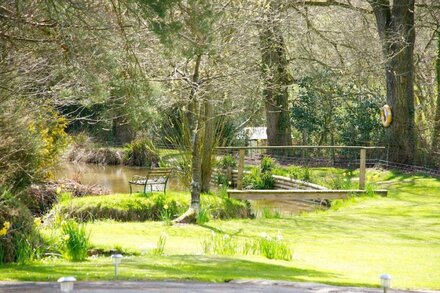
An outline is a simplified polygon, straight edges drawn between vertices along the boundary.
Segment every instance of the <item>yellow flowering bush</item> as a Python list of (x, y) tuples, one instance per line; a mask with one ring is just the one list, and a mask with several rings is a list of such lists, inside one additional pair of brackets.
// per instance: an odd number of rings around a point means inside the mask
[[(68, 122), (66, 118), (57, 114), (52, 108), (48, 107), (45, 110), (40, 112), (35, 121), (30, 122), (29, 127), (29, 131), (38, 137), (40, 142), (38, 152), (39, 161), (38, 168), (45, 171), (56, 162), (60, 154), (68, 144), (68, 136), (65, 130), (68, 124)], [(46, 177), (52, 177), (52, 174), (45, 172)]]

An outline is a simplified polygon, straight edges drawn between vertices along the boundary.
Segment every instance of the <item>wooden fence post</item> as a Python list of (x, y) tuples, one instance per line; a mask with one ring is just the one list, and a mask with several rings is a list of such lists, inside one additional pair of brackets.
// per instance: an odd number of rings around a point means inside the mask
[(237, 189), (240, 190), (243, 188), (243, 177), (244, 165), (245, 149), (240, 149), (239, 152), (238, 172), (237, 177)]
[(365, 190), (366, 180), (366, 150), (365, 148), (361, 148), (360, 151), (360, 162), (359, 181), (359, 189), (361, 190)]

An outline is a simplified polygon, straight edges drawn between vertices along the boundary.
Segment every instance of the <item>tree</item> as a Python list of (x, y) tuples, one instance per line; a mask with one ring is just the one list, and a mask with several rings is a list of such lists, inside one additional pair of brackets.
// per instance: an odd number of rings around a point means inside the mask
[(435, 116), (434, 121), (434, 127), (432, 143), (432, 151), (435, 155), (440, 156), (440, 30), (437, 30), (437, 50), (436, 69), (437, 91), (437, 99)]
[[(236, 61), (244, 59), (242, 54), (233, 54), (246, 47), (241, 40), (237, 41), (234, 37), (237, 32), (237, 19), (231, 16), (233, 1), (225, 2), (212, 0), (192, 1), (160, 1), (138, 0), (139, 6), (144, 13), (143, 18), (148, 21), (149, 29), (155, 33), (161, 42), (158, 48), (166, 58), (165, 64), (159, 64), (151, 78), (165, 85), (162, 93), (161, 108), (174, 108), (184, 113), (184, 119), (179, 120), (188, 125), (181, 128), (189, 130), (189, 145), (185, 145), (185, 151), (191, 153), (191, 202), (190, 209), (176, 221), (183, 221), (190, 220), (200, 210), (200, 194), (202, 190), (207, 191), (209, 187), (212, 152), (215, 140), (215, 132), (214, 125), (217, 118), (239, 112), (244, 99), (237, 98), (237, 102), (232, 102), (231, 95), (238, 97), (240, 92), (234, 86), (245, 78), (250, 79), (242, 70), (241, 66)], [(225, 107), (225, 100), (231, 101), (230, 106)], [(136, 7), (131, 6), (131, 10), (135, 11)]]
[(280, 1), (276, 0), (271, 0), (265, 12), (259, 28), (260, 30), (260, 47), (262, 59), (261, 63), (264, 86), (263, 95), (265, 103), (265, 107), (268, 145), (281, 146), (287, 146), (292, 145), (290, 122), (290, 114), (288, 104), (288, 87), (292, 82), (292, 78), (288, 71), (288, 63), (286, 55), (286, 48), (283, 36), (281, 31), (279, 13)]
[(416, 144), (414, 94), (414, 66), (413, 55), (416, 36), (414, 22), (414, 15), (415, 5), (414, 0), (395, 0), (392, 5), (389, 0), (368, 0), (373, 10), (376, 20), (377, 28), (382, 45), (385, 67), (385, 74), (387, 93), (387, 101), (393, 112), (393, 122), (387, 131), (387, 137), (389, 149), (389, 159), (393, 162), (410, 164), (414, 163)]

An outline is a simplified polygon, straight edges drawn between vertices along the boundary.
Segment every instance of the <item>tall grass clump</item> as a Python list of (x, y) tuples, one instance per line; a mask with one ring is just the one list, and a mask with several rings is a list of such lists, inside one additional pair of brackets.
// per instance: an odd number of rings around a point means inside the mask
[(292, 252), (287, 242), (283, 238), (279, 233), (276, 237), (272, 237), (266, 234), (267, 233), (262, 233), (261, 237), (256, 242), (259, 253), (269, 259), (274, 259), (290, 261), (292, 258)]
[(201, 208), (197, 214), (196, 218), (196, 222), (197, 224), (202, 225), (206, 223), (210, 220), (209, 216), (209, 212), (205, 209)]
[(168, 235), (167, 234), (162, 232), (160, 235), (155, 248), (151, 250), (151, 255), (157, 256), (161, 256), (164, 255), (166, 242), (168, 237)]
[(87, 250), (88, 252), (90, 234), (86, 230), (85, 225), (78, 223), (72, 220), (68, 220), (63, 223), (61, 227), (62, 233), (62, 245), (63, 251), (65, 258), (71, 261), (81, 261), (87, 259)]
[(275, 237), (270, 237), (267, 233), (263, 233), (257, 238), (239, 238), (233, 235), (211, 232), (211, 235), (202, 241), (202, 247), (204, 254), (211, 255), (258, 255), (263, 256), (269, 259), (274, 259), (290, 261), (292, 258), (292, 252), (287, 241), (284, 240), (282, 235), (279, 234)]
[(281, 213), (280, 209), (277, 209), (265, 207), (262, 209), (261, 216), (262, 218), (269, 219), (277, 219), (281, 218)]
[(228, 234), (224, 234), (212, 232), (210, 236), (202, 241), (202, 246), (204, 254), (223, 255), (235, 255), (240, 254), (241, 250), (240, 251), (240, 246), (237, 240), (232, 236)]

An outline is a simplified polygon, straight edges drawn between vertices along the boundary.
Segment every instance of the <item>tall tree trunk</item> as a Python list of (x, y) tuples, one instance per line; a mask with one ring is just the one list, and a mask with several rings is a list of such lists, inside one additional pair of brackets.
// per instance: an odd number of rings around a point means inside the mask
[(387, 92), (387, 101), (391, 108), (393, 113), (393, 122), (386, 132), (389, 149), (389, 159), (393, 162), (410, 164), (414, 163), (416, 142), (415, 123), (414, 94), (414, 70), (413, 55), (415, 39), (414, 14), (414, 0), (394, 0), (392, 7), (389, 0), (369, 0), (374, 12), (376, 19), (378, 31), (381, 40), (385, 62), (385, 72)]
[(432, 145), (432, 151), (436, 157), (440, 157), (440, 30), (438, 31), (437, 32), (437, 52), (436, 69), (437, 91), (437, 96), (436, 111), (434, 123), (434, 127)]
[(192, 119), (190, 121), (190, 126), (192, 138), (191, 140), (192, 144), (192, 151), (191, 168), (192, 172), (191, 193), (191, 207), (197, 215), (200, 208), (201, 179), (201, 135), (200, 131), (201, 121), (201, 108), (200, 103), (196, 97), (197, 93), (197, 87), (195, 86), (199, 81), (200, 67), (202, 55), (197, 55), (194, 70), (192, 81), (193, 85), (190, 96), (192, 107), (191, 107), (193, 111), (192, 115)]
[(196, 57), (192, 79), (192, 88), (189, 97), (189, 112), (187, 115), (191, 138), (191, 200), (189, 209), (182, 215), (173, 221), (174, 223), (193, 222), (200, 209), (201, 178), (201, 132), (200, 127), (202, 123), (201, 107), (197, 97), (197, 85), (199, 81), (200, 67), (202, 57), (199, 53)]
[(200, 105), (197, 105), (194, 107), (197, 112), (195, 112), (198, 116), (195, 122), (194, 126), (192, 130), (192, 157), (191, 161), (192, 171), (191, 194), (191, 203), (190, 207), (196, 215), (200, 209), (201, 177), (202, 179), (201, 164), (202, 160), (201, 155), (201, 144), (202, 140), (201, 138), (200, 123), (201, 125)]
[(202, 182), (201, 191), (206, 193), (210, 191), (210, 186), (212, 171), (212, 153), (214, 145), (214, 130), (213, 108), (212, 101), (208, 100), (204, 102), (204, 131), (203, 142), (201, 170), (202, 175)]
[(262, 60), (262, 71), (264, 82), (264, 93), (267, 131), (268, 145), (279, 146), (286, 145), (288, 146), (292, 145), (290, 121), (290, 114), (288, 106), (288, 86), (291, 82), (291, 77), (288, 71), (288, 62), (286, 56), (286, 50), (284, 40), (280, 28), (280, 23), (276, 15), (278, 4), (275, 0), (270, 3), (270, 6), (260, 27), (260, 41)]

